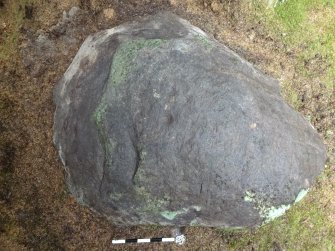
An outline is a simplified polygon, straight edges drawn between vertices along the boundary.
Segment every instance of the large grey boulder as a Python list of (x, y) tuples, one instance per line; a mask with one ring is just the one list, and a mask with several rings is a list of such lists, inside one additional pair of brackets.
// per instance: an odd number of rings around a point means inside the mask
[(281, 99), (278, 81), (265, 75), (232, 51), (186, 21), (168, 13), (161, 13), (136, 22), (127, 24), (89, 36), (84, 43), (55, 90), (56, 107), (54, 130), (54, 141), (67, 172), (69, 189), (78, 201), (111, 219), (114, 224), (123, 225), (151, 224), (172, 225), (196, 225), (230, 227), (241, 227), (258, 225), (282, 214), (296, 201), (300, 200), (323, 168), (326, 155), (322, 140), (309, 123)]

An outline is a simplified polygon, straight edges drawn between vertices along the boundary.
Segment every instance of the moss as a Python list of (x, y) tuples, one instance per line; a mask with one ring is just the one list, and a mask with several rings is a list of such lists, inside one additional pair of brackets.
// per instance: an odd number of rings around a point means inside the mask
[(310, 189), (302, 189), (297, 196), (294, 203), (297, 203), (301, 201), (307, 194), (309, 190)]
[[(103, 95), (99, 105), (93, 115), (95, 121), (99, 131), (100, 139), (105, 146), (105, 155), (110, 166), (112, 164), (112, 160), (108, 157), (116, 145), (114, 144), (106, 142), (108, 138), (106, 134), (103, 122), (108, 106), (108, 98), (107, 94), (109, 90), (116, 88), (127, 80), (127, 76), (134, 66), (134, 61), (141, 49), (148, 48), (154, 48), (158, 47), (165, 42), (165, 40), (157, 39), (139, 39), (122, 43), (116, 51), (113, 60), (111, 67), (110, 75), (108, 80), (107, 89)], [(143, 179), (143, 169), (139, 168), (134, 178), (135, 191), (143, 202), (143, 206), (137, 209), (140, 214), (144, 212), (149, 213), (158, 214), (167, 203), (169, 199), (167, 196), (161, 199), (157, 199), (146, 190), (144, 186), (139, 186), (140, 181)], [(142, 151), (140, 157), (142, 161), (145, 158), (146, 152)], [(112, 195), (114, 199), (118, 199), (118, 196)]]
[(145, 39), (141, 38), (136, 40), (122, 43), (116, 51), (114, 55), (106, 90), (103, 94), (99, 104), (93, 114), (93, 118), (99, 128), (99, 132), (103, 130), (103, 122), (106, 111), (108, 107), (108, 96), (107, 96), (109, 88), (114, 88), (118, 86), (126, 80), (128, 73), (132, 71), (134, 60), (142, 49), (146, 48), (151, 49), (156, 48), (166, 41), (165, 40), (159, 39)]
[(176, 211), (167, 211), (169, 210), (161, 212), (160, 215), (166, 219), (170, 220), (171, 221), (175, 219), (178, 215), (183, 214), (188, 212), (188, 209), (184, 208), (183, 209)]
[(99, 105), (98, 109), (95, 110), (93, 115), (94, 119), (95, 122), (97, 126), (103, 125), (102, 124), (107, 107), (108, 107), (106, 102), (104, 102)]
[[(137, 170), (137, 171), (134, 177), (133, 176), (133, 181), (135, 185), (140, 186), (141, 181), (143, 181), (144, 175), (144, 173), (143, 168), (139, 167)], [(141, 165), (141, 163), (138, 164)]]
[[(267, 223), (283, 215), (287, 210), (291, 208), (290, 204), (286, 205), (282, 205), (274, 207), (251, 191), (246, 191), (244, 199), (244, 201), (249, 202), (254, 204), (254, 208), (258, 210), (260, 215), (264, 220), (264, 223)], [(308, 189), (302, 189), (298, 194), (294, 202), (295, 203), (297, 203), (302, 200), (302, 198), (306, 196)]]
[(141, 49), (147, 48), (151, 49), (157, 47), (164, 42), (164, 40), (158, 39), (149, 39), (147, 40), (142, 38), (137, 40), (126, 42), (121, 44), (115, 53), (111, 67), (107, 87), (101, 98), (100, 102), (98, 106), (95, 110), (92, 117), (98, 129), (100, 139), (105, 149), (105, 163), (110, 166), (111, 164), (110, 153), (116, 147), (116, 143), (111, 141), (105, 131), (105, 127), (103, 122), (108, 106), (108, 92), (110, 88), (114, 88), (118, 86), (126, 80), (128, 74), (131, 70), (133, 66), (133, 62)]
[(140, 207), (136, 209), (139, 214), (148, 213), (154, 214), (158, 215), (159, 214), (161, 210), (163, 210), (170, 200), (170, 196), (165, 196), (162, 198), (157, 198), (149, 192), (147, 190), (144, 186), (135, 186), (135, 191), (137, 195), (140, 199), (142, 203)]
[(249, 202), (254, 202), (255, 200), (255, 193), (248, 191), (245, 192), (244, 201)]
[(133, 179), (134, 184), (134, 188), (141, 205), (137, 210), (139, 214), (146, 213), (151, 213), (157, 215), (163, 210), (165, 209), (171, 199), (168, 195), (166, 195), (160, 198), (158, 198), (153, 194), (149, 191), (147, 189), (145, 186), (146, 183), (150, 183), (151, 182), (146, 180), (147, 175), (145, 172), (145, 170), (142, 165), (143, 165), (143, 161), (144, 161), (147, 154), (147, 152), (143, 150), (140, 153), (140, 160), (139, 167)]
[(198, 226), (199, 224), (197, 219), (194, 219), (190, 222), (190, 226)]
[(283, 215), (291, 206), (292, 205), (281, 205), (277, 207), (273, 207), (267, 208), (261, 213), (263, 213), (263, 217), (267, 220), (265, 220), (266, 223), (271, 221)]
[(259, 212), (260, 217), (264, 220), (264, 223), (267, 223), (284, 214), (286, 210), (287, 210), (292, 206), (290, 205), (282, 205), (275, 207), (270, 204), (265, 200), (261, 198), (254, 193), (250, 191), (246, 191), (246, 194), (244, 198), (244, 201), (248, 202), (253, 203), (255, 210), (256, 208)]
[(210, 50), (213, 48), (214, 48), (213, 42), (209, 40), (210, 39), (206, 37), (201, 35), (196, 35), (195, 37), (195, 41), (197, 42), (207, 50), (209, 51)]
[[(160, 215), (166, 219), (170, 220), (170, 221), (174, 220), (177, 216), (183, 214), (188, 213), (190, 209), (192, 209), (198, 212), (202, 211), (200, 206), (191, 206), (188, 208), (183, 208), (179, 210), (175, 211), (166, 210), (160, 213)], [(196, 220), (192, 220), (190, 224), (192, 225), (196, 225), (197, 220), (195, 219)]]
[(111, 193), (109, 196), (111, 200), (115, 201), (119, 201), (122, 197), (122, 194), (120, 193)]
[(136, 40), (123, 43), (120, 45), (115, 54), (113, 59), (109, 81), (110, 84), (116, 86), (120, 84), (126, 80), (128, 74), (131, 70), (133, 66), (133, 61), (136, 57), (141, 49), (146, 48), (154, 48), (160, 46), (164, 40), (160, 39), (141, 39)]

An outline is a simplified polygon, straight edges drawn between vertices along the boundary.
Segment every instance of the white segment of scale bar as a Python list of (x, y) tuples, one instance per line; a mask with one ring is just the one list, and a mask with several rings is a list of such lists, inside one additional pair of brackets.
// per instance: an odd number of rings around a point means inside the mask
[(174, 242), (175, 240), (175, 238), (162, 238), (162, 242)]
[(139, 239), (138, 238), (137, 243), (150, 243), (151, 240), (149, 239)]
[(125, 240), (112, 240), (112, 243), (115, 244), (121, 244), (125, 243)]

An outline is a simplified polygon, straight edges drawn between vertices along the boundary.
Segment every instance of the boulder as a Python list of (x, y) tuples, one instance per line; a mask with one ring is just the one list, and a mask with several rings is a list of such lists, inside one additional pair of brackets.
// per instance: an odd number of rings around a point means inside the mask
[(54, 96), (56, 107), (54, 126), (54, 141), (67, 173), (69, 190), (78, 201), (110, 219), (116, 225), (154, 224), (183, 226), (194, 225), (226, 227), (247, 227), (259, 225), (281, 215), (294, 203), (303, 197), (319, 173), (323, 170), (326, 157), (325, 147), (320, 137), (307, 120), (284, 102), (281, 96), (278, 81), (264, 74), (225, 46), (184, 20), (167, 11), (88, 36), (55, 90)]

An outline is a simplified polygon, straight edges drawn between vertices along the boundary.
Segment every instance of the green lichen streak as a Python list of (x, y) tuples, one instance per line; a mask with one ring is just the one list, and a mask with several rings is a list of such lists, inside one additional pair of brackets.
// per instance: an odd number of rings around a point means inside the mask
[(141, 198), (142, 202), (143, 202), (141, 207), (137, 208), (137, 212), (140, 214), (145, 213), (155, 214), (159, 214), (160, 211), (165, 208), (171, 199), (168, 195), (163, 196), (165, 197), (159, 198), (155, 198), (151, 193), (147, 191), (145, 187), (141, 186), (135, 186), (135, 191), (138, 197)]
[[(264, 223), (267, 223), (283, 215), (287, 210), (291, 208), (291, 204), (276, 206), (277, 207), (272, 206), (267, 202), (263, 199), (262, 199), (253, 192), (249, 191), (245, 191), (244, 201), (254, 203), (255, 207), (259, 212), (260, 216), (264, 219)], [(294, 204), (299, 202), (306, 195), (308, 191), (308, 189), (302, 189), (297, 196), (295, 202), (294, 200)]]
[(108, 82), (104, 93), (98, 106), (93, 115), (95, 120), (98, 125), (101, 125), (108, 106), (108, 102), (106, 94), (108, 89), (119, 86), (121, 83), (125, 82), (128, 74), (133, 68), (134, 64), (134, 60), (142, 49), (147, 48), (152, 49), (157, 47), (162, 44), (166, 40), (158, 39), (149, 39), (147, 40), (142, 38), (137, 40), (126, 42), (121, 44), (115, 53), (111, 67)]
[(134, 65), (134, 60), (138, 55), (141, 50), (145, 48), (152, 49), (157, 47), (162, 44), (166, 40), (156, 39), (145, 39), (141, 38), (139, 39), (122, 43), (118, 48), (115, 53), (111, 67), (108, 81), (98, 107), (95, 110), (93, 114), (93, 119), (98, 129), (99, 137), (104, 147), (105, 155), (105, 165), (109, 166), (112, 164), (110, 158), (110, 152), (116, 147), (116, 142), (111, 142), (111, 140), (106, 133), (105, 127), (103, 123), (108, 106), (109, 101), (108, 98), (109, 97), (108, 93), (121, 84), (125, 82), (129, 73), (133, 69)]
[(214, 47), (213, 42), (209, 40), (210, 39), (202, 35), (198, 35), (195, 37), (197, 42), (201, 45), (207, 50), (209, 51)]
[(175, 219), (177, 216), (188, 212), (188, 209), (184, 208), (183, 209), (176, 211), (164, 211), (160, 213), (162, 217), (171, 221)]
[(109, 83), (114, 86), (117, 86), (126, 80), (128, 74), (132, 69), (133, 65), (133, 61), (136, 57), (141, 49), (146, 48), (154, 48), (159, 46), (165, 40), (157, 39), (148, 39), (150, 40), (142, 39), (138, 39), (138, 40), (127, 42), (120, 45), (114, 56), (110, 76)]

